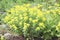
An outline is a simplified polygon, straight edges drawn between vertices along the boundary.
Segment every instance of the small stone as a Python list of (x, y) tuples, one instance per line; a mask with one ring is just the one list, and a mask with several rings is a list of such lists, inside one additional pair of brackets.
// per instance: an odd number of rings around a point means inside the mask
[(11, 40), (9, 39), (13, 36), (9, 33), (5, 33), (4, 36), (4, 38), (7, 40)]

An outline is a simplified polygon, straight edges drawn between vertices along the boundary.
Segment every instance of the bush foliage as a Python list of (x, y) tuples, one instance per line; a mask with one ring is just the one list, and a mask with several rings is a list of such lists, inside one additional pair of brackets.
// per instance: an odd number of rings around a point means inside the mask
[(35, 37), (41, 37), (45, 39), (43, 40), (48, 40), (53, 37), (55, 36), (60, 37), (60, 18), (59, 20), (60, 16), (60, 6), (59, 8), (60, 5), (56, 3), (55, 5), (49, 6), (48, 6), (46, 10), (44, 7), (44, 5), (42, 5), (38, 4), (34, 6), (31, 4), (24, 4), (20, 6), (18, 5), (16, 5), (9, 10), (6, 11), (6, 16), (2, 19), (4, 22), (4, 23), (8, 24), (11, 29), (14, 29), (12, 30), (20, 35), (24, 35), (24, 37), (32, 38), (30, 37), (34, 38)]

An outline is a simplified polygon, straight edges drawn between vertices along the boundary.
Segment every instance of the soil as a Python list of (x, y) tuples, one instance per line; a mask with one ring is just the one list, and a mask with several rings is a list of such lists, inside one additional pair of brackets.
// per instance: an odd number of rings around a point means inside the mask
[(15, 36), (9, 39), (7, 40), (25, 40), (25, 38), (21, 36)]
[(44, 40), (41, 38), (36, 38), (35, 36), (34, 40)]
[(52, 37), (52, 40), (58, 40), (58, 37)]
[[(50, 40), (60, 40), (60, 39), (57, 38), (59, 37), (52, 37), (52, 39)], [(34, 38), (34, 40), (43, 40), (45, 39), (39, 38)]]

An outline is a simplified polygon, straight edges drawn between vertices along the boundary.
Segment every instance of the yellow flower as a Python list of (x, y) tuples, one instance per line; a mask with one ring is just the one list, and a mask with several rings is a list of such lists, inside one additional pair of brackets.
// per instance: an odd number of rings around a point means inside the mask
[[(10, 21), (9, 20), (8, 24), (12, 24), (14, 22)], [(10, 27), (12, 27), (11, 25)]]
[(52, 6), (47, 7), (50, 8), (52, 8)]
[(60, 13), (58, 13), (59, 14), (60, 16)]
[(20, 10), (24, 12), (27, 11), (27, 8), (22, 6), (20, 6)]
[(30, 8), (29, 10), (29, 14), (30, 12), (32, 15), (33, 11), (33, 8)]
[(12, 22), (16, 20), (12, 19), (11, 19)]
[(49, 14), (51, 12), (48, 10), (47, 9), (46, 14)]
[(17, 30), (17, 27), (14, 25), (12, 25), (15, 30)]
[(57, 25), (56, 28), (57, 32), (59, 29), (59, 27)]
[(35, 5), (33, 8), (33, 11), (37, 11), (38, 9)]
[(19, 15), (20, 19), (23, 19), (23, 16), (21, 14)]
[(60, 11), (58, 11), (59, 16), (60, 15)]
[(23, 16), (27, 16), (27, 15), (26, 11), (23, 15)]
[(41, 27), (45, 28), (45, 26), (43, 22), (39, 23), (39, 26), (43, 26)]
[(27, 26), (25, 24), (23, 28), (25, 31), (27, 28)]
[(37, 21), (34, 20), (31, 22), (35, 23)]
[(24, 24), (24, 28), (23, 26), (24, 32), (29, 26), (29, 24), (25, 23)]
[(42, 21), (46, 21), (46, 18), (44, 17), (43, 16)]
[(55, 6), (60, 6), (59, 4), (55, 3)]
[(60, 22), (58, 22), (58, 26), (60, 26)]
[(52, 13), (56, 13), (56, 11), (55, 10), (51, 10)]
[(10, 20), (9, 16), (7, 16), (4, 18), (5, 22), (4, 20), (5, 23), (9, 21), (7, 20)]
[(56, 26), (56, 29), (59, 33), (60, 31), (60, 26)]
[(25, 16), (24, 18), (25, 22), (28, 18), (28, 16)]
[(38, 10), (37, 13), (37, 15), (38, 17), (43, 16), (43, 15), (42, 11)]
[(40, 27), (36, 27), (35, 31), (36, 29), (36, 31), (40, 30)]
[(36, 19), (31, 21), (33, 22), (34, 23), (35, 23), (39, 20)]
[(22, 25), (22, 22), (19, 22), (19, 25)]
[(6, 15), (5, 20), (8, 20), (10, 18), (7, 16)]
[(28, 7), (32, 4), (27, 4), (24, 6)]
[(43, 6), (44, 5), (37, 4), (38, 9), (39, 8)]
[(30, 25), (31, 24), (27, 24), (28, 28)]
[(59, 21), (57, 27), (56, 25), (56, 30), (59, 31), (60, 31), (60, 23)]
[(20, 7), (21, 6), (18, 5), (14, 6), (16, 9), (19, 9)]
[(32, 18), (29, 18), (30, 23), (32, 20)]
[(14, 8), (11, 8), (10, 11), (11, 13), (15, 12)]

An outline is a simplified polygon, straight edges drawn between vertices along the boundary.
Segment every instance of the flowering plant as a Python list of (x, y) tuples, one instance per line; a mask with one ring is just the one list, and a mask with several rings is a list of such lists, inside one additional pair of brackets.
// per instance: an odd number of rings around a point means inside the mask
[[(12, 28), (14, 32), (15, 31), (16, 33), (19, 33), (19, 35), (24, 35), (25, 37), (31, 37), (32, 36), (32, 37), (40, 37), (41, 36), (42, 38), (44, 38), (44, 39), (49, 39), (50, 37), (53, 37), (53, 36), (58, 36), (58, 33), (60, 35), (59, 31), (60, 32), (60, 19), (59, 18), (60, 18), (60, 11), (59, 10), (60, 10), (60, 8), (59, 5), (56, 4), (55, 6), (49, 6), (48, 9), (45, 10), (42, 8), (43, 7), (43, 5), (37, 4), (36, 6), (33, 6), (31, 4), (25, 4), (20, 6), (19, 5), (17, 5), (10, 9), (10, 10), (7, 10), (7, 12), (6, 12), (6, 16), (2, 19), (4, 21), (4, 23), (8, 24), (10, 28)], [(57, 5), (57, 7), (55, 7)], [(54, 7), (56, 8), (54, 9)], [(46, 36), (48, 36), (47, 38)], [(52, 8), (53, 8), (53, 9)]]

